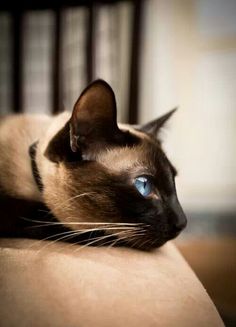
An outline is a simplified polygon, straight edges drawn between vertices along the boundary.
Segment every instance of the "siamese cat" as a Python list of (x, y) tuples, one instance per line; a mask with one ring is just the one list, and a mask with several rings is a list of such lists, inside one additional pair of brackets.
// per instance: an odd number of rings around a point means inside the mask
[[(42, 115), (13, 115), (0, 119), (0, 187), (2, 199), (0, 236), (36, 237), (40, 238), (46, 235), (48, 239), (55, 239), (94, 245), (122, 245), (148, 250), (162, 245), (167, 241), (176, 237), (186, 225), (186, 218), (177, 198), (175, 186), (176, 171), (163, 151), (158, 136), (159, 131), (175, 110), (143, 126), (134, 126), (118, 124), (116, 118), (117, 113), (115, 96), (111, 87), (104, 80), (96, 80), (84, 90), (75, 104), (72, 114), (65, 112), (53, 117)], [(21, 208), (38, 208), (29, 216), (23, 216)], [(37, 209), (44, 204), (48, 212)], [(13, 210), (14, 218), (8, 213)], [(43, 232), (35, 235), (35, 230)]]

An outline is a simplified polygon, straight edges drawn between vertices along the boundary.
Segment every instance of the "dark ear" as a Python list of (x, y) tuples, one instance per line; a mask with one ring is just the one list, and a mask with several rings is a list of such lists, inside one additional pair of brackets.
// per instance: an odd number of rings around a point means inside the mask
[(82, 93), (74, 106), (71, 118), (66, 124), (53, 138), (50, 142), (45, 152), (45, 156), (50, 160), (54, 162), (58, 162), (64, 160), (77, 160), (82, 157), (89, 159), (93, 156), (102, 148), (112, 143), (118, 144), (122, 142), (124, 138), (124, 133), (120, 131), (117, 125), (116, 116), (117, 117), (115, 96), (111, 87), (104, 80), (97, 80), (89, 85)]
[(146, 133), (151, 134), (155, 137), (156, 137), (159, 131), (164, 125), (167, 121), (173, 114), (177, 109), (178, 108), (174, 108), (174, 109), (170, 111), (164, 115), (144, 125), (140, 126), (139, 127), (138, 129)]
[(67, 122), (64, 127), (60, 130), (58, 132), (50, 141), (44, 153), (45, 156), (51, 161), (57, 163), (61, 161), (71, 161), (78, 160), (79, 156), (75, 156), (75, 154), (71, 151), (70, 147), (69, 128), (69, 122)]
[(81, 149), (92, 148), (96, 145), (114, 141), (114, 142), (122, 135), (117, 125), (117, 117), (115, 96), (111, 87), (103, 80), (96, 80), (85, 89), (75, 104), (70, 122), (70, 144), (72, 152), (76, 152)]

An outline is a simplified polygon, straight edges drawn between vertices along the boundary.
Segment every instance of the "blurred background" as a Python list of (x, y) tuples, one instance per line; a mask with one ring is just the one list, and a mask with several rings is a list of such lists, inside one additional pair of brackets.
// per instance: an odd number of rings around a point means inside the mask
[(96, 78), (103, 78), (111, 84), (117, 96), (119, 122), (144, 123), (178, 106), (178, 111), (162, 134), (165, 150), (179, 172), (177, 179), (177, 188), (180, 200), (188, 216), (189, 223), (185, 231), (175, 242), (202, 282), (215, 303), (227, 326), (236, 326), (236, 138), (236, 0), (196, 0), (90, 1), (69, 0), (47, 1), (22, 1), (19, 5), (10, 0), (0, 4), (0, 114), (24, 112), (57, 113), (65, 109), (71, 110), (80, 93), (87, 84)]

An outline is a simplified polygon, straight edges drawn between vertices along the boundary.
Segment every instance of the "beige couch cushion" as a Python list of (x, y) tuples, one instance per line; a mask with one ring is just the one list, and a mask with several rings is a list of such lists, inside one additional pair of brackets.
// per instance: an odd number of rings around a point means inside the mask
[(0, 240), (0, 268), (0, 326), (35, 326), (69, 327), (104, 326), (134, 327), (153, 326), (186, 326), (190, 327), (213, 326), (224, 326), (212, 302), (201, 284), (186, 262), (173, 245), (169, 243), (159, 249), (149, 253), (123, 248), (80, 248), (74, 245), (56, 244), (26, 240)]

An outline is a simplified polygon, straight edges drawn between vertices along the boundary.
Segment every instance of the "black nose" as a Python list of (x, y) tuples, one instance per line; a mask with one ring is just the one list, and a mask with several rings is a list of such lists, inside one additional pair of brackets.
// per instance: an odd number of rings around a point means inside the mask
[(178, 217), (177, 221), (174, 224), (174, 226), (177, 231), (181, 231), (182, 230), (186, 227), (187, 223), (187, 219), (184, 213), (180, 216), (182, 217)]
[(187, 219), (180, 204), (179, 203), (177, 198), (173, 199), (172, 200), (169, 204), (170, 205), (170, 209), (171, 215), (170, 214), (171, 219), (171, 223), (173, 227), (174, 230), (178, 233), (184, 229), (186, 227), (187, 223)]

